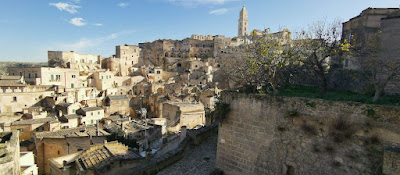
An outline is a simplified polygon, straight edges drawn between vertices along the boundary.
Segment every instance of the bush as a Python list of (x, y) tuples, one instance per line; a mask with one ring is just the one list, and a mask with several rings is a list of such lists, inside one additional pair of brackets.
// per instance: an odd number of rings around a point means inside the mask
[(215, 119), (220, 120), (218, 121), (223, 122), (226, 118), (231, 109), (229, 104), (221, 102), (217, 102), (215, 106), (215, 110), (213, 111), (213, 115)]

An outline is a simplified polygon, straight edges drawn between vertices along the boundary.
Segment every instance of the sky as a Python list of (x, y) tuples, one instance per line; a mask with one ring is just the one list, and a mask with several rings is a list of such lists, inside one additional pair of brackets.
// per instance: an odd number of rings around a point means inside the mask
[(159, 39), (184, 39), (194, 34), (209, 35), (224, 35), (228, 37), (233, 37), (237, 35), (239, 13), (244, 3), (249, 14), (249, 30), (270, 28), (272, 32), (276, 31), (281, 28), (287, 28), (293, 31), (306, 27), (316, 21), (321, 20), (332, 21), (337, 18), (346, 21), (360, 14), (362, 10), (369, 7), (382, 8), (399, 8), (400, 0), (268, 0), (0, 0), (0, 61), (35, 62), (47, 62), (47, 50), (60, 51), (69, 51), (73, 50), (79, 53), (96, 54), (107, 58), (115, 53), (115, 46), (126, 44), (136, 45), (143, 42), (149, 42)]

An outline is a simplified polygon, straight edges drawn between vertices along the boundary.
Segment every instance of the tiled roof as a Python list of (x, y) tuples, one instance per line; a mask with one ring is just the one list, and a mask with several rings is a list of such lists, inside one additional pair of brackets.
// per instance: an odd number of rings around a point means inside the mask
[(94, 136), (106, 136), (110, 134), (102, 129), (99, 129), (98, 135), (97, 134), (96, 127), (76, 127), (78, 128), (64, 129), (58, 131), (54, 131), (36, 132), (34, 137), (42, 139), (45, 138), (60, 138), (75, 137), (79, 137)]
[(81, 156), (77, 159), (77, 161), (81, 167), (85, 170), (90, 169), (101, 169), (106, 166), (111, 164), (115, 161), (120, 160), (136, 159), (141, 158), (141, 156), (129, 150), (127, 146), (124, 145), (117, 142), (111, 142), (100, 146), (94, 146), (92, 147), (88, 150), (83, 152)]
[(99, 107), (86, 107), (81, 109), (84, 110), (82, 111), (88, 112), (92, 111), (103, 110), (103, 108)]
[(34, 119), (24, 120), (12, 122), (12, 125), (22, 125), (37, 124), (49, 122), (53, 122), (57, 121), (57, 120), (51, 117), (48, 117), (44, 118)]
[(21, 78), (21, 76), (14, 76), (4, 75), (0, 75), (0, 80), (20, 80)]
[(109, 96), (109, 99), (112, 100), (121, 100), (128, 99), (128, 96), (124, 95), (120, 95), (116, 96)]
[(0, 86), (17, 86), (22, 87), (20, 86), (25, 86), (27, 85), (23, 84), (16, 80), (0, 80)]
[(65, 118), (69, 119), (73, 119), (78, 118), (83, 116), (75, 114), (71, 114), (69, 115), (64, 115)]

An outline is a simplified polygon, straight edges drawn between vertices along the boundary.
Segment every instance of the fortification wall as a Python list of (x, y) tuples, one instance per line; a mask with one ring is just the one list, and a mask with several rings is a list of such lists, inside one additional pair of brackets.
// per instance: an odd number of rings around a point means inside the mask
[(369, 105), (350, 102), (334, 102), (315, 99), (276, 97), (242, 94), (225, 91), (222, 95), (222, 101), (230, 104), (231, 110), (228, 115), (219, 126), (217, 161), (216, 167), (228, 174), (330, 174), (375, 174), (382, 171), (382, 167), (391, 167), (383, 170), (386, 174), (399, 174), (397, 167), (393, 167), (393, 163), (398, 160), (384, 158), (384, 154), (395, 152), (396, 149), (386, 149), (396, 147), (400, 142), (400, 107)]

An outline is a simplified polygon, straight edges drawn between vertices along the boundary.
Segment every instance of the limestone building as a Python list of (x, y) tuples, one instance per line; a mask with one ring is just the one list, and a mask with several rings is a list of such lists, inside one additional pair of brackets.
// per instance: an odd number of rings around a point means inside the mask
[(75, 69), (56, 68), (46, 67), (30, 67), (26, 68), (14, 67), (10, 67), (12, 68), (8, 68), (9, 75), (14, 76), (21, 76), (24, 78), (25, 82), (34, 85), (53, 85), (62, 86), (68, 89), (73, 88), (82, 87), (80, 82), (79, 84), (79, 70)]
[(192, 36), (191, 34), (191, 39), (204, 40), (213, 40), (213, 36), (211, 35), (205, 35), (207, 36), (203, 35), (197, 35), (193, 34)]
[(104, 109), (100, 107), (84, 107), (86, 108), (82, 108), (78, 110), (77, 109), (77, 114), (82, 115), (81, 124), (86, 125), (94, 125), (103, 118), (104, 118)]
[(117, 113), (125, 116), (128, 115), (129, 115), (130, 111), (130, 105), (129, 107), (130, 99), (125, 95), (118, 95), (116, 96), (109, 96), (105, 98), (106, 113), (109, 114), (113, 114)]
[(36, 161), (39, 168), (39, 174), (49, 174), (50, 170), (49, 159), (51, 158), (63, 156), (69, 154), (75, 153), (81, 151), (88, 150), (91, 145), (102, 144), (106, 138), (109, 133), (101, 129), (94, 127), (82, 127), (78, 128), (66, 129), (52, 132), (38, 132), (34, 133), (34, 140), (35, 146), (34, 153), (36, 157)]
[(53, 158), (49, 160), (50, 166), (50, 175), (63, 175), (78, 174), (82, 175), (103, 174), (118, 174), (123, 172), (130, 168), (134, 167), (139, 164), (141, 160), (141, 156), (132, 151), (126, 146), (120, 143), (116, 142), (105, 143), (100, 145), (91, 146), (88, 150), (66, 155), (61, 157)]
[(102, 60), (102, 58), (100, 55), (82, 54), (77, 53), (73, 51), (68, 52), (64, 51), (48, 51), (48, 66), (53, 67), (61, 67), (77, 69), (84, 71), (91, 70), (93, 70), (101, 68), (100, 64)]
[(19, 160), (20, 156), (20, 149), (18, 133), (17, 131), (13, 132), (4, 132), (0, 133), (0, 154), (1, 152), (0, 161), (0, 175), (20, 175), (20, 164)]
[(180, 102), (176, 102), (178, 103), (171, 102), (173, 103), (167, 103), (163, 104), (163, 111), (162, 116), (167, 119), (167, 130), (171, 132), (176, 132), (180, 130), (182, 126), (186, 126), (188, 129), (192, 129), (199, 125), (204, 125), (205, 123), (205, 116), (204, 105), (200, 103)]
[(248, 34), (248, 13), (244, 5), (240, 13), (240, 17), (238, 23), (239, 23), (238, 26), (238, 36), (240, 37), (249, 35)]
[[(352, 43), (355, 47), (364, 48), (378, 35), (379, 31), (383, 31), (383, 24), (384, 20), (383, 19), (400, 12), (400, 8), (368, 8), (364, 10), (359, 15), (343, 23), (342, 36), (342, 42), (345, 40), (349, 42), (355, 41), (355, 43)], [(355, 59), (345, 59), (343, 65), (344, 63), (344, 68), (351, 69), (358, 69), (360, 65), (359, 66)], [(395, 39), (390, 37), (389, 37), (389, 39)], [(395, 23), (389, 25), (394, 25)], [(390, 22), (394, 22), (393, 20)]]

